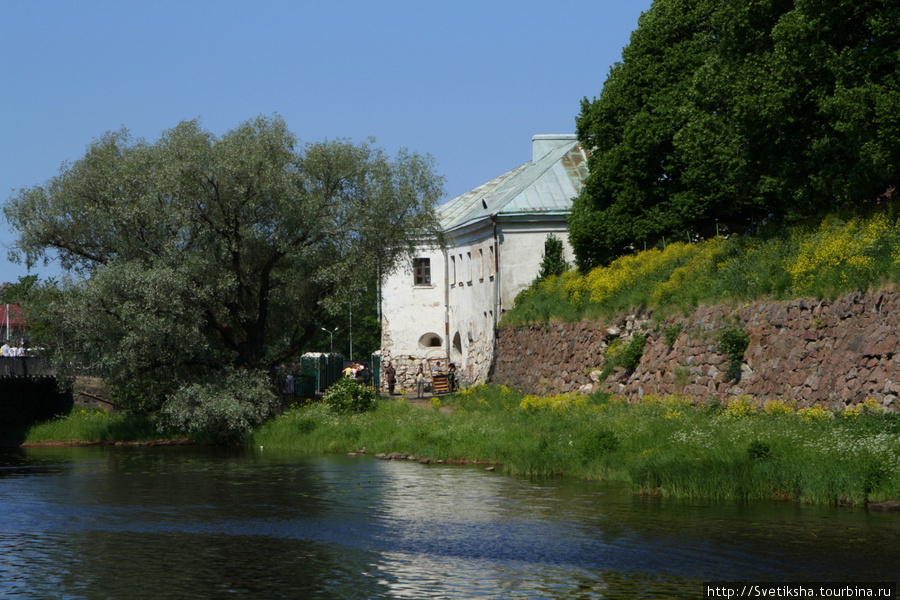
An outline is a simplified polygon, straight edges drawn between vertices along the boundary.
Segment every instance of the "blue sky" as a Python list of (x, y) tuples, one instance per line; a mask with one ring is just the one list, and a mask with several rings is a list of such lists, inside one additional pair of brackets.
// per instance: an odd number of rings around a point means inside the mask
[[(582, 97), (596, 98), (608, 73), (652, 0), (491, 1), (381, 0), (278, 1), (58, 0), (0, 0), (0, 190), (4, 201), (19, 189), (42, 184), (59, 172), (61, 164), (81, 158), (87, 144), (109, 130), (128, 128), (134, 136), (152, 140), (182, 120), (199, 118), (204, 127), (218, 136), (256, 115), (280, 115), (302, 142), (341, 138), (362, 141), (371, 136), (392, 155), (401, 148), (432, 155), (445, 182), (446, 198), (455, 197), (530, 159), (530, 139), (533, 134), (572, 133)], [(6, 254), (17, 238), (4, 221), (0, 230), (0, 281), (16, 281), (27, 269), (7, 261)], [(33, 270), (41, 276), (58, 275), (57, 267)]]

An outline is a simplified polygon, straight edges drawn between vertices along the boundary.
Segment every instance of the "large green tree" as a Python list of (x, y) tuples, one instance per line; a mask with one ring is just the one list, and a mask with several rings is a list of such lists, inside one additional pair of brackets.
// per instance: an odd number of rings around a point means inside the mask
[[(123, 400), (157, 409), (173, 398), (217, 396), (196, 393), (198, 386), (239, 385), (248, 378), (234, 373), (270, 372), (273, 365), (296, 357), (329, 316), (365, 291), (373, 272), (388, 270), (412, 249), (411, 242), (437, 232), (433, 208), (442, 195), (442, 179), (434, 173), (433, 159), (403, 150), (394, 158), (364, 142), (330, 141), (299, 146), (281, 118), (259, 117), (217, 138), (192, 120), (163, 133), (155, 143), (132, 139), (126, 131), (111, 132), (90, 144), (85, 155), (42, 186), (22, 190), (7, 201), (3, 211), (19, 237), (17, 249), (28, 263), (55, 257), (73, 275), (39, 294), (30, 314), (53, 327), (53, 349), (64, 362), (101, 374)], [(231, 397), (245, 399), (248, 394), (234, 392)], [(255, 382), (245, 388), (261, 389)]]
[(713, 234), (718, 225), (741, 228), (767, 222), (803, 218), (826, 211), (875, 202), (900, 183), (900, 151), (895, 141), (900, 133), (900, 4), (883, 0), (657, 0), (641, 18), (620, 63), (614, 65), (598, 99), (584, 102), (576, 124), (581, 142), (592, 149), (589, 178), (570, 219), (570, 237), (581, 269), (604, 263), (631, 249), (670, 238)]

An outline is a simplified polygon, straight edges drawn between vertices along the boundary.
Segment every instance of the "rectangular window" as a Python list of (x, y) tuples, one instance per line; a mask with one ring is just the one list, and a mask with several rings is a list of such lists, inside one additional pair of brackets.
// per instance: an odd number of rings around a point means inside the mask
[(431, 285), (430, 258), (415, 258), (413, 261), (415, 285)]
[(452, 274), (451, 272), (450, 287), (454, 287), (456, 283), (456, 273), (457, 275), (456, 256), (451, 256), (451, 261), (452, 269), (451, 267)]
[(478, 252), (479, 254), (478, 266), (479, 276), (479, 281), (482, 282), (484, 278), (484, 257), (483, 248), (479, 248)]
[(472, 256), (471, 252), (467, 252), (466, 259), (466, 273), (467, 281), (471, 286), (472, 278)]

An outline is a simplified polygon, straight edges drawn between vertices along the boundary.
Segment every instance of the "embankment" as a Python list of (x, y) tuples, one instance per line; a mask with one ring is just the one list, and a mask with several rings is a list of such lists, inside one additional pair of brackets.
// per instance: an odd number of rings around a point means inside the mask
[[(544, 394), (578, 390), (585, 391), (606, 390), (632, 398), (653, 395), (682, 394), (696, 400), (721, 399), (746, 394), (760, 401), (771, 399), (796, 402), (800, 408), (820, 403), (835, 411), (873, 397), (889, 411), (900, 411), (900, 292), (886, 290), (851, 294), (834, 300), (802, 299), (781, 302), (763, 301), (740, 306), (714, 306), (697, 308), (692, 314), (655, 321), (651, 315), (630, 315), (607, 322), (587, 321), (500, 329), (497, 352), (490, 381), (505, 384), (527, 393)], [(647, 334), (647, 343), (638, 367), (630, 373), (619, 369), (604, 381), (598, 381), (606, 347), (614, 338), (631, 336), (635, 332)], [(718, 336), (723, 329), (737, 326), (749, 335), (739, 378), (729, 376), (728, 357), (718, 349)], [(674, 339), (671, 332), (681, 330)]]

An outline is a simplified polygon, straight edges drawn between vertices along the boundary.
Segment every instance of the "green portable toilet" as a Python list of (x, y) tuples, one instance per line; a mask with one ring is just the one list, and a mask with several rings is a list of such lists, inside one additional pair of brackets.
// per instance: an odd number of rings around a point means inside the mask
[(381, 355), (380, 350), (374, 352), (371, 356), (371, 365), (373, 377), (372, 384), (375, 390), (380, 391), (380, 381), (381, 359)]
[(344, 366), (344, 360), (342, 355), (333, 353), (325, 354), (325, 362), (323, 372), (322, 384), (323, 386), (321, 391), (324, 391), (333, 383), (341, 377)]
[(306, 397), (313, 397), (317, 394), (324, 393), (329, 386), (340, 377), (343, 363), (343, 358), (338, 354), (310, 352), (300, 356), (302, 388)]
[(295, 381), (295, 389), (298, 394), (306, 398), (314, 398), (319, 390), (320, 373), (322, 369), (323, 360), (322, 353), (316, 353), (312, 352), (301, 355), (299, 381)]

